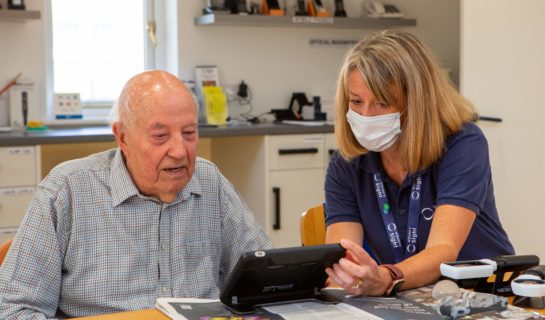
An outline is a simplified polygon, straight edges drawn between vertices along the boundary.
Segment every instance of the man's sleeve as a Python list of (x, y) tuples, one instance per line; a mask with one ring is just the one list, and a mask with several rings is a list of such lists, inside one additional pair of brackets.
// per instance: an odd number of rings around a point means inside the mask
[(57, 312), (61, 282), (62, 261), (57, 234), (57, 215), (54, 196), (51, 191), (39, 186), (13, 242), (9, 252), (0, 269), (0, 319), (8, 320), (15, 319), (42, 319), (53, 318)]

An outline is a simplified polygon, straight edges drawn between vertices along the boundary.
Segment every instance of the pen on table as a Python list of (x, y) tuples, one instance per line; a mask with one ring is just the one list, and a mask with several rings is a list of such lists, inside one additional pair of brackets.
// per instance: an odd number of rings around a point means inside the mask
[(23, 74), (20, 71), (16, 76), (3, 87), (0, 90), (0, 95), (1, 95), (8, 90), (17, 83), (18, 78)]

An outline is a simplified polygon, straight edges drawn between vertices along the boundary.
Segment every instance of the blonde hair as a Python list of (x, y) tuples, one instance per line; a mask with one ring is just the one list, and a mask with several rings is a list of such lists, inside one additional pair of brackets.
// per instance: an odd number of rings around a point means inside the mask
[(401, 113), (401, 133), (399, 139), (400, 152), (410, 173), (426, 168), (438, 160), (442, 153), (446, 139), (461, 128), (464, 124), (473, 120), (476, 114), (473, 105), (459, 94), (442, 69), (431, 51), (413, 35), (405, 32), (388, 30), (375, 33), (365, 37), (347, 53), (338, 78), (335, 101), (335, 137), (342, 157), (348, 160), (368, 152), (356, 140), (346, 119), (349, 101), (348, 94), (348, 77), (351, 71), (358, 70), (372, 93), (379, 99), (398, 108)]

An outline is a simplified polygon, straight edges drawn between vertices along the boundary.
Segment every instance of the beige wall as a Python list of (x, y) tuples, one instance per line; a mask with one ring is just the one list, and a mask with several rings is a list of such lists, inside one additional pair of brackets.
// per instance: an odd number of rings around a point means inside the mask
[[(331, 38), (356, 39), (369, 30), (344, 29), (295, 29), (283, 28), (197, 27), (193, 26), (193, 18), (200, 13), (204, 1), (178, 1), (179, 19), (179, 75), (185, 79), (193, 78), (194, 66), (201, 64), (216, 64), (220, 71), (220, 81), (225, 84), (236, 84), (243, 79), (249, 84), (254, 96), (255, 114), (279, 107), (286, 107), (292, 91), (303, 91), (310, 95), (322, 95), (324, 109), (330, 107), (338, 67), (346, 49), (330, 48), (309, 48), (307, 42), (309, 38)], [(24, 76), (37, 80), (38, 99), (41, 103), (46, 100), (45, 91), (46, 54), (45, 47), (47, 18), (44, 12), (51, 0), (26, 0), (25, 4), (29, 10), (42, 10), (42, 19), (14, 23), (0, 22), (0, 84), (22, 70)], [(405, 29), (417, 34), (436, 51), (439, 57), (457, 76), (459, 55), (459, 0), (390, 0), (395, 4), (409, 17), (418, 19), (418, 26)], [(363, 0), (344, 0), (348, 13), (361, 11)], [(40, 118), (45, 115), (44, 104), (40, 103), (38, 110), (31, 110), (30, 118)], [(333, 1), (323, 1), (330, 5)]]
[[(310, 95), (321, 95), (324, 108), (331, 108), (338, 68), (347, 48), (310, 48), (307, 41), (311, 38), (359, 39), (364, 33), (376, 30), (305, 28), (242, 27), (198, 27), (193, 24), (193, 19), (201, 10), (202, 1), (188, 1), (179, 7), (180, 76), (185, 79), (194, 79), (194, 66), (199, 65), (217, 65), (219, 69), (220, 82), (224, 84), (238, 84), (243, 78), (254, 94), (254, 106), (257, 114), (268, 111), (272, 108), (280, 108), (287, 107), (292, 91), (302, 91)], [(429, 44), (448, 68), (452, 69), (454, 76), (457, 77), (459, 65), (459, 1), (451, 0), (392, 0), (387, 2), (396, 4), (408, 17), (417, 19), (417, 26), (403, 29), (416, 34)], [(361, 11), (364, 0), (343, 0), (349, 12)]]

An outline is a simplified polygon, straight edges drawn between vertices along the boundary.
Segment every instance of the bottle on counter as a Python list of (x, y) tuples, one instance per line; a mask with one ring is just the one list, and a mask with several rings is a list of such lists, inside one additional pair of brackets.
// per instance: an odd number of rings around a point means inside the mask
[(197, 94), (196, 91), (196, 86), (195, 81), (191, 80), (187, 81), (184, 81), (187, 87), (191, 92), (194, 100), (197, 107), (198, 115), (198, 122), (199, 124), (203, 124), (207, 123), (206, 116), (203, 105), (199, 99)]

